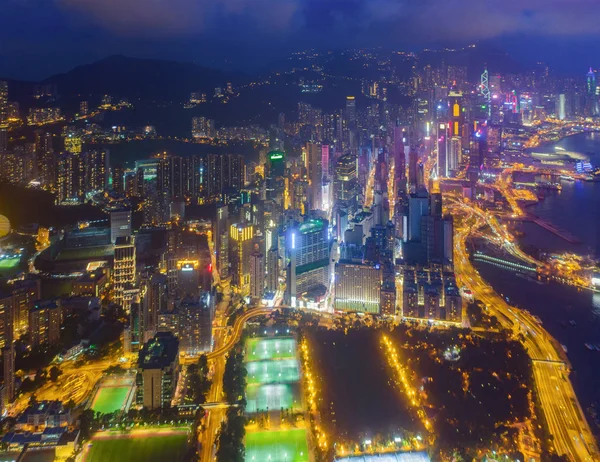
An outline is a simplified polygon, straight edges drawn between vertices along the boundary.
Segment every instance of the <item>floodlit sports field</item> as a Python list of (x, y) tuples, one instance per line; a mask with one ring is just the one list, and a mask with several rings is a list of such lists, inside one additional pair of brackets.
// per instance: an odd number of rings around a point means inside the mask
[(253, 413), (259, 411), (279, 411), (281, 408), (286, 409), (294, 408), (300, 411), (301, 402), (299, 395), (298, 384), (263, 384), (265, 385), (251, 386), (247, 387), (246, 396), (247, 403), (246, 410), (247, 413)]
[(86, 449), (83, 458), (83, 462), (97, 462), (116, 461), (139, 462), (161, 462), (166, 460), (175, 461), (182, 460), (188, 449), (187, 436), (187, 432), (180, 433), (162, 436), (132, 435), (134, 436), (112, 439), (92, 439), (90, 445)]
[(289, 429), (291, 430), (254, 432), (246, 433), (246, 454), (245, 461), (250, 462), (309, 462), (306, 434), (306, 429)]
[(256, 384), (281, 383), (286, 381), (286, 383), (299, 381), (300, 377), (298, 361), (295, 359), (285, 359), (283, 360), (276, 360), (254, 361), (246, 363), (247, 373), (247, 382), (249, 385)]
[(296, 342), (293, 338), (289, 338), (252, 338), (247, 340), (246, 347), (246, 361), (256, 361), (274, 359), (291, 359), (296, 357)]
[(121, 409), (125, 406), (125, 402), (131, 387), (101, 387), (97, 392), (91, 407), (93, 411), (105, 414), (112, 413)]
[(19, 265), (20, 261), (21, 261), (21, 257), (16, 257), (12, 258), (4, 258), (0, 259), (0, 270), (4, 270), (11, 269)]

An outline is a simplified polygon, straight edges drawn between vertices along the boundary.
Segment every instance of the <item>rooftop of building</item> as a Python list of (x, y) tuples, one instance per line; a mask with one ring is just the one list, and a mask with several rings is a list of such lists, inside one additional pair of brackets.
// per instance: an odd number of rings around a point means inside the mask
[(318, 219), (310, 219), (301, 224), (299, 228), (300, 233), (305, 234), (321, 231), (327, 227), (327, 223), (326, 220)]
[(84, 274), (76, 279), (76, 282), (81, 283), (92, 283), (100, 281), (101, 279), (105, 277), (104, 273), (100, 271), (96, 271), (92, 272), (88, 272)]
[(138, 366), (142, 369), (161, 369), (170, 365), (177, 358), (179, 346), (179, 341), (169, 332), (160, 332), (147, 342), (139, 353)]

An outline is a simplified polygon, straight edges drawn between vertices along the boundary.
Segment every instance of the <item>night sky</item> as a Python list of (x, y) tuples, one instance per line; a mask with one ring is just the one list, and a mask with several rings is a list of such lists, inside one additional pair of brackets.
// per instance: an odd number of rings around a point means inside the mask
[(217, 0), (0, 0), (0, 76), (16, 78), (37, 79), (113, 54), (191, 61), (218, 68), (256, 71), (291, 52), (312, 47), (322, 50), (364, 46), (377, 46), (416, 51), (424, 46), (461, 45), (477, 41), (489, 41), (525, 63), (543, 60), (561, 72), (580, 74), (590, 66), (600, 67), (600, 0)]

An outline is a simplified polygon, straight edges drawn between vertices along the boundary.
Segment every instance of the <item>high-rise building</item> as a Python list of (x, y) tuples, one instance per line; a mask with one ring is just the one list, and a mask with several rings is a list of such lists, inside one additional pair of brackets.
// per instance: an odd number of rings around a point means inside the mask
[(217, 216), (215, 230), (215, 245), (217, 269), (221, 278), (227, 278), (229, 274), (229, 217), (228, 206), (223, 204), (217, 204)]
[(93, 150), (83, 154), (84, 183), (82, 186), (83, 192), (102, 192), (106, 190), (108, 186), (109, 172), (109, 152), (106, 150)]
[(351, 153), (347, 153), (339, 158), (335, 168), (334, 195), (336, 204), (347, 206), (356, 202), (357, 202), (358, 191), (357, 170), (357, 157)]
[(112, 169), (112, 188), (115, 193), (119, 194), (123, 194), (125, 191), (125, 170), (122, 164), (117, 164)]
[(259, 250), (255, 250), (250, 255), (250, 297), (253, 299), (258, 300), (262, 299), (265, 287), (265, 260), (264, 255)]
[(61, 315), (61, 306), (59, 301), (51, 300), (37, 301), (32, 309), (29, 310), (29, 329), (30, 341), (33, 347), (45, 344), (54, 345), (60, 341)]
[(137, 389), (136, 394), (136, 403), (148, 409), (158, 409), (162, 407), (170, 407), (176, 388), (178, 376), (179, 342), (175, 336), (169, 332), (159, 332), (143, 346), (139, 353), (136, 380)]
[(0, 297), (0, 348), (3, 348), (13, 343), (14, 337), (14, 331), (13, 327), (14, 317), (14, 309), (13, 296), (9, 293), (3, 293)]
[(123, 236), (117, 238), (114, 247), (114, 259), (113, 282), (115, 297), (115, 302), (125, 308), (128, 308), (127, 303), (131, 301), (126, 299), (126, 290), (131, 288), (135, 285), (136, 279), (136, 255), (135, 240), (134, 236)]
[(566, 116), (566, 96), (563, 92), (556, 97), (556, 103), (555, 110), (556, 118), (559, 120), (565, 120)]
[(322, 185), (323, 177), (322, 154), (322, 147), (320, 144), (312, 143), (308, 143), (306, 147), (306, 169), (308, 173), (307, 176), (310, 182), (310, 201), (311, 209), (316, 210), (320, 210), (322, 206)]
[(448, 159), (448, 146), (449, 142), (448, 131), (448, 124), (444, 122), (438, 123), (437, 136), (437, 174), (439, 178), (444, 178), (449, 176)]
[(121, 209), (117, 210), (110, 211), (111, 240), (112, 244), (116, 243), (117, 238), (122, 237), (127, 237), (131, 236), (132, 232), (131, 215), (131, 210), (125, 209)]
[(79, 114), (80, 116), (84, 116), (88, 114), (89, 110), (89, 108), (88, 101), (81, 101), (80, 104), (79, 110)]
[(2, 348), (3, 376), (4, 389), (3, 390), (3, 396), (2, 411), (6, 410), (9, 404), (13, 402), (16, 393), (15, 384), (15, 349), (14, 344), (11, 343), (10, 345)]
[(378, 313), (380, 312), (382, 278), (382, 271), (379, 264), (373, 265), (360, 264), (340, 261), (335, 268), (335, 300), (334, 305), (336, 310), (361, 312)]
[(199, 139), (213, 139), (216, 135), (215, 124), (214, 120), (203, 117), (192, 117), (192, 137)]
[(357, 118), (356, 109), (356, 100), (354, 96), (346, 96), (346, 118), (351, 129), (356, 123)]
[(284, 206), (285, 182), (285, 167), (286, 169), (285, 153), (281, 151), (272, 151), (267, 154), (267, 158), (265, 174), (266, 199), (275, 201), (277, 203), (282, 207)]
[(323, 219), (310, 219), (303, 223), (292, 226), (286, 231), (286, 250), (288, 259), (286, 297), (289, 304), (294, 307), (298, 305), (301, 298), (310, 299), (325, 295), (330, 274), (330, 254), (328, 232), (328, 221)]
[(52, 134), (40, 130), (35, 131), (35, 151), (38, 175), (41, 185), (46, 189), (52, 189), (54, 186), (57, 174), (56, 167), (56, 162), (52, 139)]
[(229, 243), (230, 241), (230, 258), (232, 281), (233, 288), (243, 295), (248, 295), (250, 292), (250, 255), (253, 249), (254, 225), (247, 223), (235, 223), (230, 226)]
[(205, 180), (207, 184), (206, 190), (209, 198), (220, 198), (228, 190), (240, 191), (244, 185), (244, 164), (242, 155), (228, 154), (221, 155), (215, 154), (209, 154), (206, 159)]
[(158, 273), (153, 273), (145, 278), (144, 284), (142, 289), (143, 295), (140, 320), (140, 330), (144, 343), (153, 337), (158, 330), (160, 313), (167, 310), (168, 298), (168, 288), (166, 275)]
[(11, 284), (10, 289), (12, 291), (13, 303), (13, 310), (14, 314), (13, 325), (14, 338), (17, 338), (29, 331), (29, 310), (34, 307), (35, 302), (41, 298), (41, 279), (32, 277), (21, 280), (18, 280)]
[(184, 354), (193, 356), (210, 351), (212, 346), (212, 327), (213, 309), (214, 303), (211, 299), (211, 295), (207, 292), (197, 299), (189, 298), (182, 301), (178, 309), (179, 315), (179, 331), (180, 349)]

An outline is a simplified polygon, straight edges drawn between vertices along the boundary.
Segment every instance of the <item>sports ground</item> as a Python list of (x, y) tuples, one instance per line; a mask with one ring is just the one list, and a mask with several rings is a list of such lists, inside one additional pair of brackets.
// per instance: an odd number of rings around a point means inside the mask
[(134, 380), (132, 376), (113, 376), (103, 378), (99, 385), (91, 403), (90, 408), (95, 412), (106, 414), (121, 410), (127, 410), (131, 396)]
[(306, 429), (290, 429), (290, 430), (268, 431), (250, 432), (246, 434), (246, 454), (245, 461), (250, 462), (309, 462)]
[(283, 338), (252, 338), (247, 340), (246, 347), (246, 362), (255, 361), (281, 359), (296, 359), (296, 341), (292, 338), (285, 337)]
[(274, 361), (271, 360), (247, 362), (246, 366), (248, 374), (247, 379), (247, 384), (261, 384), (286, 382), (297, 382), (300, 377), (298, 361), (294, 359), (283, 359)]
[(97, 392), (91, 407), (92, 410), (104, 414), (112, 413), (124, 408), (126, 400), (130, 390), (130, 387), (101, 387)]
[(247, 404), (246, 409), (246, 413), (253, 413), (259, 411), (279, 411), (282, 409), (289, 409), (293, 408), (299, 411), (301, 407), (299, 388), (295, 383), (291, 384), (266, 384), (258, 386), (249, 386), (246, 393)]
[(87, 462), (124, 461), (131, 462), (148, 462), (177, 461), (182, 460), (188, 449), (187, 430), (173, 431), (163, 435), (157, 434), (135, 433), (122, 437), (111, 438), (107, 437), (93, 438), (86, 448), (82, 461)]

